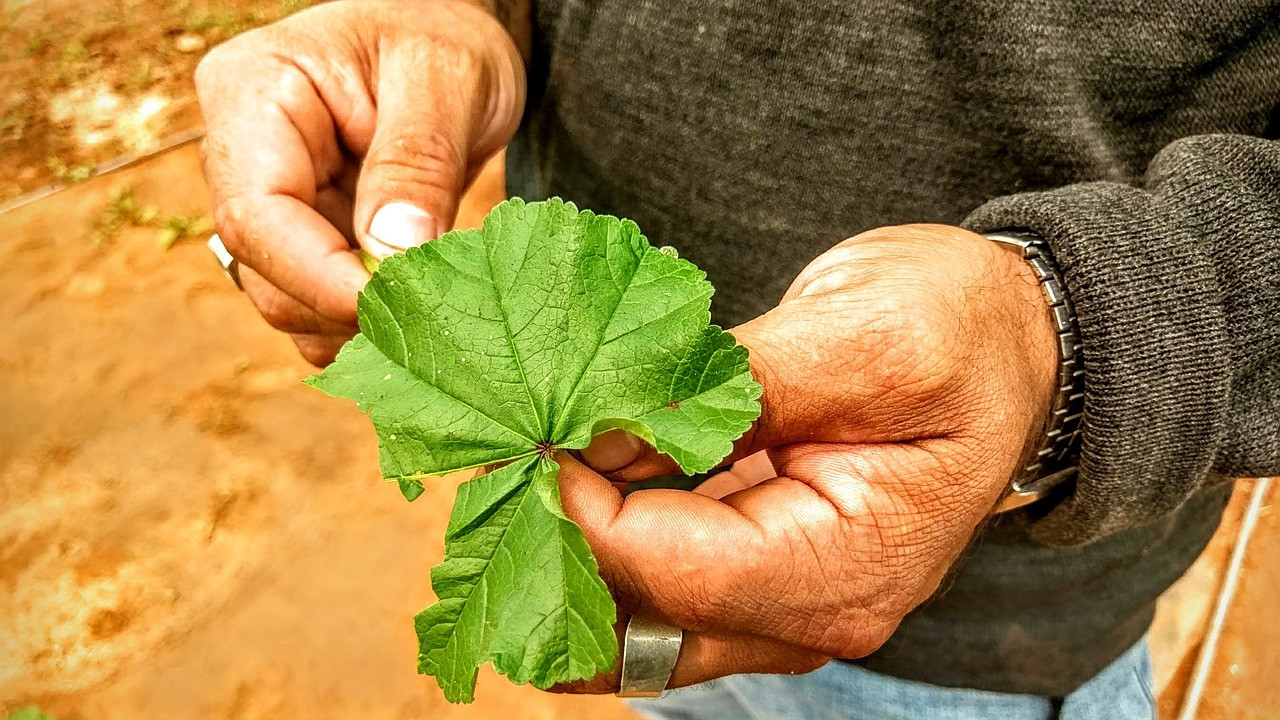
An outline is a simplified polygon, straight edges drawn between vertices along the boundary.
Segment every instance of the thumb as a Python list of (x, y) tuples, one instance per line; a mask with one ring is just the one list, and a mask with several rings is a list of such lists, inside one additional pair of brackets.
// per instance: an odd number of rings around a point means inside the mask
[[(857, 313), (832, 313), (821, 298), (797, 298), (729, 331), (748, 349), (751, 374), (762, 387), (760, 415), (743, 436), (737, 439), (730, 454), (720, 463), (723, 467), (749, 456), (795, 442), (859, 443), (910, 440), (930, 408), (907, 397), (886, 402), (883, 388), (893, 384), (891, 375), (902, 372), (896, 362), (904, 353), (891, 353), (875, 346), (885, 335), (859, 332)], [(632, 482), (680, 472), (673, 461), (642, 442), (604, 433), (580, 454), (586, 464), (614, 480)]]
[(384, 42), (379, 52), (376, 93), (376, 127), (363, 163), (356, 190), (354, 220), (361, 246), (378, 259), (434, 239), (452, 227), (461, 195), (487, 158), (506, 144), (518, 125), (524, 102), (523, 64), (513, 44), (501, 27), (492, 22), (503, 39), (485, 38), (486, 42), (462, 44), (443, 42), (431, 37), (416, 37), (412, 42)]

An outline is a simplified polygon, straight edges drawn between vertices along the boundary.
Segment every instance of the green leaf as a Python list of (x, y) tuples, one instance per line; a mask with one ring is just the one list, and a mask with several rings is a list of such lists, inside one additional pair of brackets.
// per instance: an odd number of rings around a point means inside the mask
[(513, 681), (545, 688), (556, 682), (594, 676), (598, 670), (611, 668), (616, 660), (615, 608), (580, 529), (561, 513), (556, 478), (557, 464), (535, 454), (461, 486), (446, 538), (446, 561), (432, 570), (432, 585), (441, 600), (414, 618), (421, 646), (419, 671), (436, 676), (447, 698), (458, 703), (471, 701), (477, 668), (491, 657), (495, 667)]
[(414, 501), (425, 492), (425, 487), (422, 481), (416, 478), (399, 478), (398, 481), (399, 488), (404, 497), (410, 502)]
[(498, 463), (505, 467), (460, 486), (447, 532), (445, 561), (431, 572), (439, 602), (416, 616), (420, 671), (436, 677), (449, 701), (471, 701), (478, 667), (488, 661), (513, 681), (543, 688), (610, 670), (616, 661), (615, 608), (580, 529), (561, 513), (553, 452), (585, 447), (593, 436), (612, 428), (625, 428), (672, 457), (687, 474), (705, 472), (721, 461), (759, 413), (760, 388), (749, 375), (746, 349), (709, 321), (711, 286), (695, 265), (650, 245), (633, 222), (591, 213), (555, 199), (544, 203), (505, 202), (491, 211), (481, 230), (451, 232), (428, 245), (385, 259), (358, 299), (361, 333), (344, 347), (333, 365), (307, 382), (330, 394), (355, 400), (371, 417), (379, 436), (382, 472), (411, 500), (422, 494), (424, 478)]

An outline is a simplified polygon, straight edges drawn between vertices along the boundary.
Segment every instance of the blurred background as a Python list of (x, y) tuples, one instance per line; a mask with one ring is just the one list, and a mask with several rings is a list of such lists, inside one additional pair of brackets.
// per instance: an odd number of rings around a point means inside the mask
[[(284, 336), (269, 329), (225, 278), (203, 245), (212, 225), (197, 152), (201, 126), (190, 79), (203, 52), (236, 34), (306, 8), (310, 0), (0, 0), (0, 487), (0, 717), (39, 710), (55, 718), (208, 718), (437, 717), (630, 718), (618, 699), (551, 696), (482, 672), (474, 706), (448, 706), (431, 679), (416, 675), (412, 614), (432, 601), (427, 572), (441, 558), (443, 530), (458, 477), (435, 484), (412, 506), (379, 478), (373, 429), (351, 404), (327, 398), (299, 382), (312, 371)], [(1152, 638), (1163, 717), (1280, 717), (1280, 624), (1273, 606), (1280, 595), (1280, 524), (1272, 510), (1275, 488), (1252, 480), (1239, 482), (1226, 520), (1204, 558), (1164, 597)], [(465, 200), (458, 225), (473, 226), (502, 195), (502, 163), (494, 161)]]

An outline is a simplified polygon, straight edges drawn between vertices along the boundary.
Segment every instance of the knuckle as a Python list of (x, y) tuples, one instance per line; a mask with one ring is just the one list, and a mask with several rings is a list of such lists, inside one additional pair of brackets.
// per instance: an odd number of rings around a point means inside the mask
[[(327, 78), (322, 76), (313, 78), (299, 66), (289, 63), (276, 67), (268, 79), (269, 95), (277, 107), (297, 111), (309, 108), (319, 101), (316, 88), (327, 85)], [(333, 67), (319, 64), (318, 68), (322, 70), (333, 71)]]
[(349, 327), (355, 327), (358, 321), (357, 308), (357, 296), (358, 290), (353, 289), (349, 291), (320, 282), (314, 282), (309, 287), (308, 295), (302, 299), (322, 317), (338, 325)]
[(198, 99), (203, 106), (210, 99), (209, 95), (215, 93), (227, 75), (232, 64), (229, 60), (229, 56), (233, 52), (232, 44), (236, 41), (232, 40), (214, 47), (203, 56), (197, 65), (194, 76), (194, 83)]
[(243, 238), (243, 230), (247, 227), (252, 210), (250, 201), (245, 198), (233, 195), (229, 197), (222, 198), (213, 209), (214, 226), (230, 253), (243, 261), (246, 247), (247, 238)]
[(965, 366), (956, 317), (934, 303), (923, 301), (910, 310), (899, 309), (879, 317), (869, 333), (876, 337), (876, 356), (870, 370), (882, 387), (909, 390), (918, 397), (935, 397), (953, 388), (955, 383), (963, 374)]
[(831, 661), (831, 657), (821, 653), (808, 653), (800, 657), (796, 658), (791, 671), (797, 674), (802, 674), (814, 671), (823, 667)]
[(286, 332), (305, 332), (318, 330), (314, 322), (307, 322), (306, 315), (294, 301), (280, 296), (273, 296), (256, 302), (259, 312), (269, 325), (275, 329)]
[(950, 356), (957, 337), (957, 317), (939, 302), (926, 300), (918, 305), (917, 311), (903, 313), (903, 339), (920, 352), (924, 358), (945, 357)]
[(422, 48), (428, 54), (431, 65), (436, 72), (456, 79), (477, 78), (482, 74), (485, 63), (483, 54), (473, 41), (465, 42), (458, 38), (446, 36), (439, 36)]
[[(194, 82), (198, 98), (203, 105), (209, 94), (218, 94), (225, 90), (234, 90), (244, 87), (244, 68), (261, 64), (251, 56), (258, 55), (266, 56), (265, 48), (270, 47), (264, 37), (269, 33), (269, 28), (257, 28), (243, 33), (211, 48), (201, 59), (195, 69)], [(255, 51), (255, 46), (262, 48)]]
[(230, 168), (230, 155), (226, 137), (215, 126), (211, 126), (200, 144), (200, 158), (202, 171), (214, 196), (216, 205), (220, 205), (222, 196), (235, 184), (235, 175)]
[(853, 612), (824, 628), (818, 642), (812, 646), (816, 650), (834, 657), (855, 658), (864, 657), (873, 653), (885, 644), (892, 635), (897, 623), (886, 622), (877, 615), (864, 612)]
[(397, 127), (396, 134), (371, 151), (371, 158), (365, 162), (375, 169), (382, 183), (393, 185), (425, 186), (453, 191), (459, 190), (463, 173), (459, 171), (466, 164), (466, 154), (459, 139), (432, 121), (421, 121)]

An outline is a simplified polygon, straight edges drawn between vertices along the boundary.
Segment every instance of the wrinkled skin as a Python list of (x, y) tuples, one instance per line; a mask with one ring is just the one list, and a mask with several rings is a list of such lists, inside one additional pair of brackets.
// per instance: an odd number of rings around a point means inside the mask
[[(241, 262), (240, 275), (247, 295), (271, 326), (290, 334), (303, 356), (318, 366), (330, 363), (343, 343), (357, 332), (354, 300), (369, 276), (353, 249), (358, 244), (377, 257), (432, 239), (451, 227), (461, 194), (487, 158), (505, 145), (517, 127), (524, 103), (525, 82), (522, 58), (509, 33), (487, 12), (464, 2), (357, 1), (328, 3), (235, 38), (211, 51), (196, 71), (197, 92), (208, 132), (203, 146), (205, 175), (213, 195), (216, 227), (229, 251)], [(369, 232), (379, 208), (405, 202), (419, 209), (418, 222), (390, 222), (391, 237), (377, 238)]]
[[(935, 590), (1026, 456), (1039, 443), (1057, 377), (1056, 339), (1041, 288), (1019, 255), (958, 227), (919, 225), (876, 229), (838, 244), (804, 269), (776, 309), (732, 331), (751, 352), (751, 368), (764, 389), (761, 418), (734, 451), (740, 463), (695, 493), (655, 489), (622, 496), (624, 483), (670, 473), (674, 466), (637, 441), (612, 432), (576, 457), (562, 453), (562, 499), (566, 513), (582, 526), (622, 612), (647, 614), (687, 630), (672, 687), (743, 672), (795, 673), (812, 670), (833, 657), (859, 657), (880, 647), (904, 616)], [(212, 53), (198, 71), (200, 100), (207, 119), (206, 172), (215, 197), (218, 231), (239, 260), (247, 295), (272, 325), (290, 334), (306, 358), (323, 365), (355, 331), (355, 295), (368, 276), (351, 249), (359, 244), (376, 255), (433, 238), (450, 225), (468, 179), (513, 133), (524, 103), (520, 52), (501, 22), (459, 1), (334, 2), (233, 40)], [(411, 203), (418, 221), (377, 225), (374, 213), (390, 203)], [(559, 690), (608, 693), (618, 686), (615, 672)]]
[[(931, 595), (994, 505), (1027, 452), (1036, 450), (1053, 395), (1057, 364), (1054, 333), (1039, 286), (1019, 256), (972, 233), (943, 225), (881, 228), (842, 242), (805, 269), (776, 309), (732, 331), (751, 352), (751, 369), (764, 388), (762, 416), (734, 452), (745, 459), (698, 493), (651, 489), (622, 497), (614, 483), (667, 474), (674, 469), (659, 455), (627, 438), (601, 436), (582, 456), (599, 470), (566, 458), (561, 487), (565, 511), (581, 525), (623, 612), (650, 615), (687, 630), (672, 688), (743, 672), (790, 673), (812, 670), (834, 657), (861, 657), (881, 646), (907, 612)], [(601, 692), (616, 688), (616, 674), (562, 689)]]

